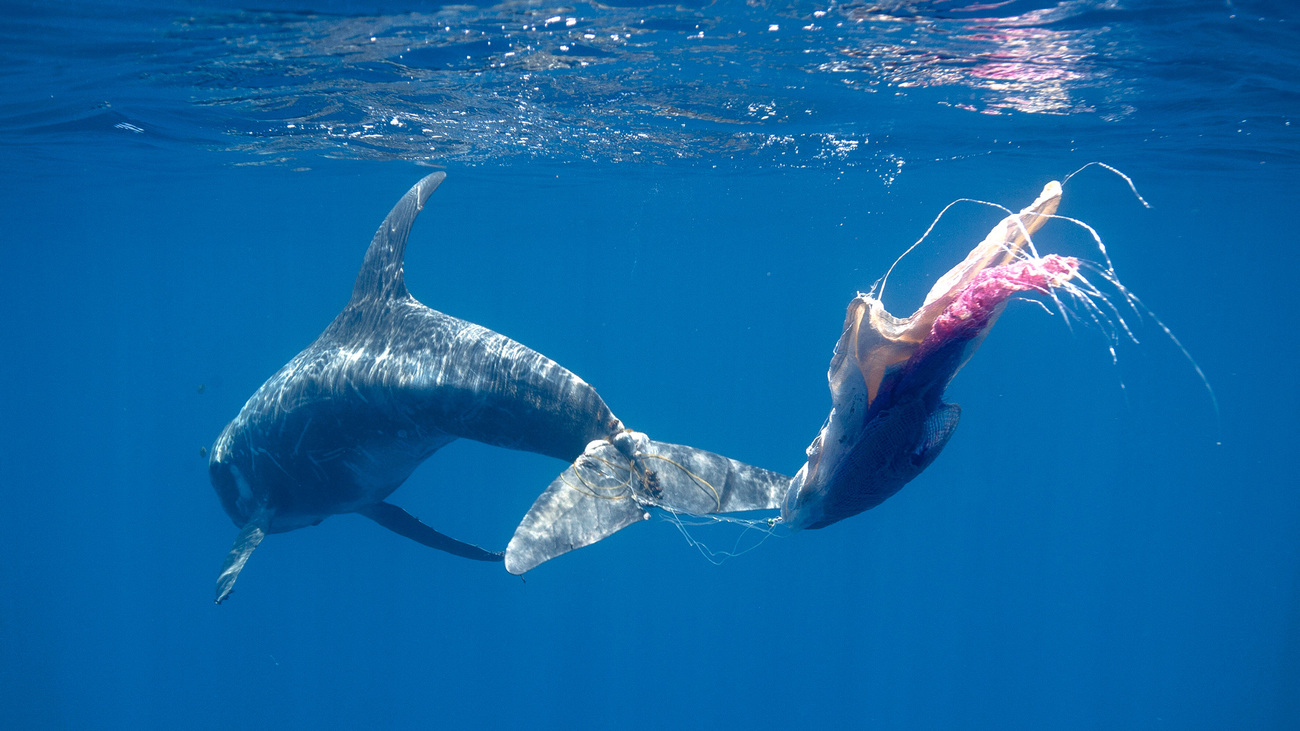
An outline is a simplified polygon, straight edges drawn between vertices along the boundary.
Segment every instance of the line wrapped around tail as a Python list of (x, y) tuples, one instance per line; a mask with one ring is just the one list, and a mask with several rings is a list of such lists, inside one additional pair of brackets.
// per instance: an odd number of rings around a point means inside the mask
[(649, 518), (648, 508), (656, 507), (676, 513), (696, 515), (778, 509), (792, 478), (689, 446), (655, 442), (639, 432), (624, 431), (609, 439), (596, 440), (540, 495), (516, 530), (506, 550), (505, 567), (512, 575), (523, 573), (552, 558), (596, 542), (629, 525)]

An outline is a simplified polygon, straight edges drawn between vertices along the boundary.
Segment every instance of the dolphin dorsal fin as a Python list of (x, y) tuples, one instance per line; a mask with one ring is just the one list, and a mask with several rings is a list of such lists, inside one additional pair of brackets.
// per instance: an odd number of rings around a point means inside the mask
[(369, 301), (389, 301), (406, 297), (408, 293), (404, 283), (403, 270), (404, 253), (412, 224), (433, 191), (442, 183), (446, 176), (445, 172), (436, 172), (425, 177), (415, 184), (396, 204), (378, 229), (367, 251), (356, 281), (349, 305), (356, 306)]

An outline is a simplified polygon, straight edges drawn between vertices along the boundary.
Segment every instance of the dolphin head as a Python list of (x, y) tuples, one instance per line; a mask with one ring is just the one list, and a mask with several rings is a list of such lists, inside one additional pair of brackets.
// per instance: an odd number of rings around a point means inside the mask
[(212, 450), (209, 462), (209, 474), (211, 482), (224, 509), (235, 525), (242, 528), (259, 508), (268, 502), (268, 496), (255, 494), (253, 485), (249, 479), (249, 465), (240, 465), (235, 456), (229, 449), (223, 449), (220, 440)]
[(294, 490), (297, 484), (291, 476), (278, 466), (279, 462), (265, 454), (256, 454), (245, 431), (247, 427), (245, 421), (238, 418), (227, 426), (212, 447), (209, 459), (209, 476), (214, 489), (226, 513), (238, 527), (243, 528), (261, 515), (267, 532), (279, 533), (318, 524), (329, 513), (323, 513), (297, 496), (300, 490)]
[(221, 433), (208, 456), (208, 476), (226, 512), (239, 528), (243, 528), (254, 515), (270, 503), (270, 492), (262, 480), (257, 480), (251, 457), (247, 450), (237, 449), (231, 444), (235, 423), (230, 423)]

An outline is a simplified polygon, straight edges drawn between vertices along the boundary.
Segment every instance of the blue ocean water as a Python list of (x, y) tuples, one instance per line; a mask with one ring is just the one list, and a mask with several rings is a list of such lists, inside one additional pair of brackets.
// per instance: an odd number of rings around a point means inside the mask
[[(1287, 217), (1300, 202), (1300, 14), (1291, 2), (1091, 0), (816, 2), (479, 2), (457, 5), (262, 0), (249, 4), (122, 2), (0, 4), (0, 246), (8, 275), (1, 291), (0, 428), (0, 702), (7, 728), (513, 728), (1295, 728), (1300, 726), (1300, 495), (1295, 474), (1297, 341), (1290, 315), (1300, 237)], [(881, 507), (821, 530), (763, 536), (717, 525), (688, 526), (712, 550), (753, 549), (715, 565), (669, 521), (652, 519), (519, 577), (429, 550), (351, 514), (265, 540), (225, 605), (211, 604), (215, 577), (236, 530), (212, 492), (202, 452), (261, 382), (319, 334), (346, 300), (366, 243), (396, 198), (433, 167), (449, 173), (416, 224), (405, 267), (410, 290), (429, 306), (499, 331), (550, 356), (590, 382), (628, 426), (792, 474), (831, 406), (824, 373), (849, 299), (873, 285), (951, 200), (973, 197), (1014, 208), (1092, 160), (1130, 175), (1147, 209), (1122, 179), (1095, 165), (1069, 180), (1061, 210), (1100, 233), (1122, 281), (1155, 314), (1124, 312), (1135, 338), (1108, 339), (1106, 328), (1015, 302), (947, 394), (964, 407), (962, 425), (938, 462)], [(443, 532), (498, 549), (562, 464), (549, 458), (458, 441), (431, 458), (392, 499)], [(979, 204), (960, 204), (891, 275), (885, 303), (901, 315), (1003, 215)], [(1088, 232), (1054, 221), (1036, 240), (1040, 249), (1099, 259)]]

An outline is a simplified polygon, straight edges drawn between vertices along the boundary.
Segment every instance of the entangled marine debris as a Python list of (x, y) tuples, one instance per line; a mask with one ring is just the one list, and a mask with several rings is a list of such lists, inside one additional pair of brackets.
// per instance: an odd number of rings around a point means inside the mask
[[(868, 293), (859, 293), (850, 304), (828, 373), (833, 409), (806, 452), (807, 460), (793, 479), (782, 504), (781, 520), (794, 530), (822, 528), (881, 504), (932, 464), (951, 438), (961, 417), (960, 406), (943, 401), (946, 387), (979, 347), (1011, 299), (1020, 293), (1034, 293), (1048, 300), (1063, 317), (1085, 317), (1106, 332), (1112, 359), (1120, 333), (1137, 342), (1120, 309), (1082, 270), (1087, 267), (1120, 296), (1125, 309), (1150, 316), (1188, 359), (1215, 401), (1203, 372), (1169, 330), (1119, 280), (1098, 232), (1079, 220), (1057, 215), (1063, 184), (1051, 180), (1032, 204), (1017, 213), (1009, 212), (963, 260), (935, 282), (920, 308), (904, 319), (887, 312), (881, 300), (890, 272)], [(1097, 265), (1057, 254), (1040, 255), (1032, 238), (1052, 218), (1078, 225), (1090, 234), (1104, 263)], [(905, 251), (900, 260), (924, 241), (945, 212), (959, 201), (947, 205), (919, 240)], [(1140, 203), (1147, 206), (1127, 176), (1105, 164), (1089, 162), (1116, 173), (1127, 182)]]

